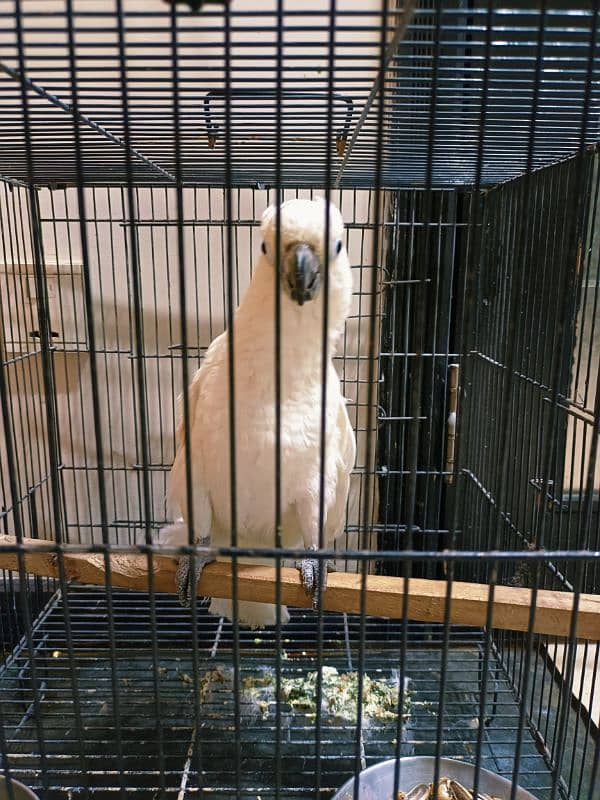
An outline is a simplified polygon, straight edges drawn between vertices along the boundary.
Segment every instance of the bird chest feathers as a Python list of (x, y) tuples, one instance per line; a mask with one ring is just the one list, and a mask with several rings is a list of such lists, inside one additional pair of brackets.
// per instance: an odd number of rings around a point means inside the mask
[[(281, 464), (276, 470), (276, 417), (274, 356), (255, 348), (249, 353), (243, 345), (236, 354), (235, 385), (235, 460), (236, 474), (245, 476), (243, 481), (236, 481), (236, 497), (239, 524), (243, 528), (246, 523), (272, 530), (274, 526), (275, 488), (276, 471), (279, 475), (283, 511), (295, 502), (299, 494), (309, 488), (318, 492), (318, 487), (307, 487), (307, 476), (319, 475), (323, 393), (320, 366), (310, 365), (301, 359), (295, 360), (295, 368), (282, 368), (281, 381), (280, 427)], [(206, 413), (207, 401), (202, 404), (204, 411), (193, 426), (194, 440), (200, 447), (192, 446), (192, 455), (200, 448), (204, 454), (202, 473), (216, 516), (224, 521), (230, 516), (230, 465), (229, 384), (225, 363), (228, 349), (223, 347), (221, 369), (208, 369), (203, 388), (206, 398), (220, 398), (219, 402), (214, 402), (211, 414)], [(335, 430), (335, 420), (340, 396), (337, 376), (330, 363), (326, 403), (326, 443)], [(326, 444), (325, 485), (333, 484), (336, 458)], [(319, 351), (314, 353), (320, 365)]]

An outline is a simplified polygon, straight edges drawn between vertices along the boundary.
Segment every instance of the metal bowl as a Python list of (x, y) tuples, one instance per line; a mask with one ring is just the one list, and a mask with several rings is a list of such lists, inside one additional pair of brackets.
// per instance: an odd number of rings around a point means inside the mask
[[(39, 800), (38, 796), (30, 789), (15, 779), (11, 779), (12, 791), (12, 797), (16, 800)], [(0, 775), (0, 800), (10, 800), (11, 796), (7, 787), (7, 779), (3, 776)]]
[[(359, 800), (393, 800), (394, 778), (396, 759), (392, 759), (377, 764), (361, 772), (359, 776)], [(416, 757), (401, 757), (400, 762), (400, 774), (399, 790), (407, 791), (415, 785), (421, 783), (429, 783), (433, 781), (436, 758), (427, 756)], [(473, 765), (446, 758), (440, 758), (440, 777), (449, 777), (460, 782), (467, 789), (472, 789), (475, 770)], [(480, 768), (479, 791), (506, 800), (510, 800), (512, 785), (510, 781), (488, 770)], [(333, 800), (353, 800), (354, 778), (350, 778), (335, 795)], [(516, 794), (516, 800), (538, 800), (531, 793), (519, 787)]]

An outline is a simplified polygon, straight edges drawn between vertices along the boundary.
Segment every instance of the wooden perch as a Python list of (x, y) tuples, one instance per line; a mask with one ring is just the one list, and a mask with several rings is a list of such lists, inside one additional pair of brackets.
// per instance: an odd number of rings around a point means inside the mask
[[(573, 593), (540, 589), (538, 593), (534, 629), (537, 633), (561, 636), (570, 634)], [(409, 582), (408, 615), (409, 620), (425, 622), (443, 622), (447, 585), (446, 581), (410, 578)], [(454, 624), (483, 627), (486, 622), (489, 589), (488, 584), (453, 582), (450, 621)], [(505, 586), (495, 588), (493, 627), (507, 630), (528, 631), (531, 590)], [(404, 578), (368, 575), (367, 580), (366, 613), (373, 616), (402, 618)], [(275, 601), (276, 572), (273, 567), (244, 564), (238, 564), (238, 599), (271, 603)], [(361, 575), (338, 572), (329, 575), (323, 603), (323, 610), (356, 613), (360, 611)], [(147, 556), (111, 553), (111, 584), (115, 587), (148, 591)], [(67, 580), (81, 584), (106, 585), (103, 554), (64, 554), (64, 569)], [(232, 572), (230, 563), (213, 563), (204, 568), (198, 591), (199, 596), (231, 598)], [(600, 640), (600, 595), (581, 594), (580, 598), (577, 625), (578, 639)], [(27, 572), (41, 576), (59, 577), (57, 555), (39, 549), (48, 542), (26, 539), (23, 543), (32, 549), (24, 555)], [(281, 599), (283, 604), (299, 607), (310, 607), (310, 601), (302, 589), (297, 569), (281, 568)], [(161, 592), (175, 592), (175, 558), (154, 555), (154, 591)], [(0, 569), (18, 570), (18, 556), (14, 552), (0, 551)], [(0, 545), (16, 545), (15, 537), (0, 536)]]

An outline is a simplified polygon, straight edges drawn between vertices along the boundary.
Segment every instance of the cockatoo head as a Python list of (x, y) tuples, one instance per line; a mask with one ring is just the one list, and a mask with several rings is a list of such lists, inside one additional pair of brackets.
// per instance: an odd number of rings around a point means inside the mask
[[(335, 278), (337, 272), (350, 270), (343, 237), (344, 229), (342, 217), (338, 209), (330, 203), (328, 237), (326, 242), (326, 206), (323, 198), (309, 199), (290, 199), (280, 205), (280, 247), (279, 270), (282, 289), (289, 298), (299, 306), (316, 298), (319, 293), (328, 253), (329, 276)], [(277, 222), (276, 207), (272, 204), (263, 214), (261, 228), (263, 236), (262, 249), (264, 255), (275, 270), (278, 263), (276, 255), (276, 230)]]

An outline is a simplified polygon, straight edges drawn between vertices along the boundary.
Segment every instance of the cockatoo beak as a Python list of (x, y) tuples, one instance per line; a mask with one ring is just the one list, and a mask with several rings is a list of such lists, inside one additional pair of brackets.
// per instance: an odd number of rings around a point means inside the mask
[(313, 248), (305, 243), (300, 243), (293, 248), (286, 259), (286, 279), (283, 284), (292, 300), (301, 306), (307, 301), (314, 299), (320, 289), (320, 261)]

